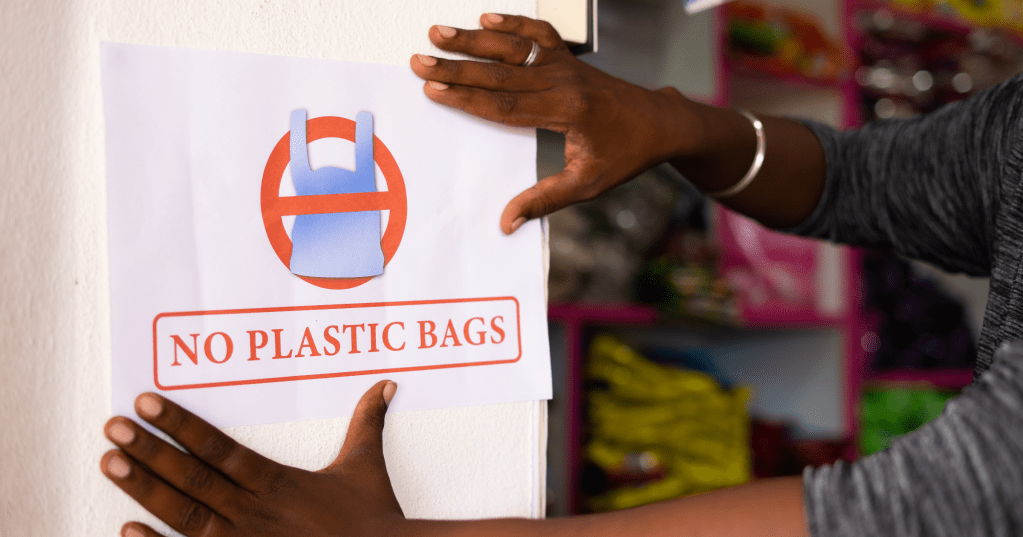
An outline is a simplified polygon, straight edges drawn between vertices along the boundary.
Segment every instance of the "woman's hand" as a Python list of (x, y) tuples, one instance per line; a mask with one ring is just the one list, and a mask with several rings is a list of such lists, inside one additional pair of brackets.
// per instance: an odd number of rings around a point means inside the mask
[[(443, 537), (547, 537), (610, 536), (619, 537), (677, 535), (683, 530), (702, 535), (806, 535), (800, 477), (769, 480), (617, 512), (550, 520), (500, 519), (470, 521), (406, 520), (393, 492), (382, 453), (382, 432), (387, 406), (397, 388), (393, 382), (382, 381), (371, 388), (358, 403), (338, 459), (319, 472), (310, 472), (278, 464), (249, 450), (198, 417), (156, 394), (145, 393), (136, 400), (136, 412), (146, 421), (166, 433), (188, 451), (177, 449), (123, 416), (110, 419), (105, 428), (106, 436), (119, 447), (102, 456), (101, 470), (114, 483), (170, 527), (188, 537), (327, 537), (392, 536)], [(121, 537), (160, 537), (160, 533), (136, 521), (122, 526)]]
[[(124, 417), (115, 417), (106, 424), (105, 435), (120, 448), (106, 453), (100, 462), (103, 473), (136, 501), (175, 530), (187, 536), (216, 537), (321, 537), (344, 535), (391, 535), (405, 520), (390, 483), (382, 451), (382, 433), (387, 407), (397, 388), (393, 382), (381, 381), (367, 391), (358, 404), (340, 454), (332, 464), (315, 473), (278, 464), (244, 447), (208, 423), (170, 401), (152, 393), (143, 394), (135, 401), (138, 416), (172, 437), (188, 451), (181, 451)], [(123, 537), (156, 537), (160, 534), (142, 523), (130, 522), (121, 529)]]
[[(430, 40), (441, 49), (496, 61), (488, 62), (447, 60), (416, 54), (411, 61), (412, 70), (426, 81), (424, 92), (433, 101), (460, 109), (475, 116), (513, 126), (538, 127), (562, 133), (566, 136), (565, 170), (543, 180), (511, 200), (500, 219), (503, 232), (511, 234), (527, 219), (543, 216), (568, 205), (594, 197), (630, 179), (650, 167), (678, 156), (696, 152), (701, 119), (696, 107), (672, 88), (650, 91), (608, 75), (575, 58), (551, 24), (519, 16), (488, 14), (481, 16), (482, 30), (467, 30), (434, 25), (429, 32)], [(536, 42), (541, 49), (532, 66), (522, 67)]]

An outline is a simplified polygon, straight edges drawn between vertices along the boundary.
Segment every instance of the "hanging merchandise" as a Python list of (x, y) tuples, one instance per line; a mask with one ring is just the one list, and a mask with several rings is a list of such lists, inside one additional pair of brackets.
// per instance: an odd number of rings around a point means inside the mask
[(867, 307), (878, 313), (877, 344), (872, 348), (871, 365), (876, 371), (903, 368), (925, 369), (930, 368), (972, 368), (975, 349), (970, 331), (966, 324), (963, 306), (946, 291), (931, 281), (917, 275), (907, 261), (892, 252), (874, 251), (864, 257), (864, 276), (867, 294)]
[[(995, 85), (1023, 70), (1023, 52), (1019, 37), (1012, 34), (1012, 29), (1023, 23), (1014, 13), (1023, 11), (1023, 2), (1015, 0), (995, 3), (966, 1), (938, 4), (917, 10), (908, 8), (901, 2), (888, 4), (890, 8), (865, 9), (857, 13), (855, 21), (861, 33), (859, 49), (861, 67), (856, 70), (855, 79), (861, 89), (864, 118), (869, 120), (911, 116), (931, 111), (947, 103), (963, 99), (977, 92)], [(925, 16), (907, 13), (918, 11)]]
[(604, 474), (608, 486), (591, 499), (590, 506), (595, 511), (621, 509), (742, 483), (750, 480), (749, 419), (745, 408), (751, 392), (746, 388), (724, 389), (708, 374), (656, 365), (610, 335), (600, 335), (593, 339), (587, 373), (597, 388), (589, 395), (590, 440), (587, 446), (587, 456)]
[(643, 266), (645, 253), (656, 238), (661, 236), (676, 204), (682, 202), (679, 182), (654, 169), (645, 172), (635, 179), (615, 189), (614, 195), (605, 195), (589, 202), (571, 206), (556, 212), (549, 217), (550, 231), (550, 258), (549, 295), (551, 303), (631, 303), (633, 297), (634, 281)]
[(740, 67), (777, 76), (799, 76), (827, 81), (837, 81), (847, 77), (852, 65), (851, 55), (839, 41), (826, 35), (819, 20), (807, 13), (757, 2), (737, 1), (727, 5), (728, 21), (728, 48), (730, 59)]
[(645, 266), (636, 281), (636, 294), (638, 301), (656, 306), (664, 318), (699, 320), (728, 325), (739, 324), (739, 314), (732, 286), (719, 272), (720, 251), (709, 234), (704, 212), (706, 207), (703, 197), (688, 199), (689, 203), (679, 203), (671, 222), (664, 233), (648, 251)]
[(1019, 0), (880, 0), (870, 4), (886, 6), (899, 13), (906, 13), (936, 19), (932, 24), (943, 22), (957, 24), (1019, 30), (1023, 21), (1023, 3)]
[(936, 2), (938, 9), (946, 5), (960, 17), (968, 22), (978, 25), (994, 25), (1000, 23), (1000, 1), (992, 0), (943, 0)]

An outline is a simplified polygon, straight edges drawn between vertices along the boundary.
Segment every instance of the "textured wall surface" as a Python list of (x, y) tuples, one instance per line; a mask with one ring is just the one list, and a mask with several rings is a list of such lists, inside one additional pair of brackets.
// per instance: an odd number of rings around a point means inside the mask
[[(0, 205), (0, 298), (0, 499), (0, 536), (111, 536), (127, 518), (145, 518), (137, 506), (102, 477), (98, 469), (99, 457), (109, 446), (100, 431), (110, 412), (109, 309), (105, 182), (99, 44), (106, 41), (406, 64), (411, 53), (431, 50), (425, 33), (433, 22), (472, 27), (484, 10), (535, 14), (535, 0), (346, 0), (342, 1), (184, 0), (5, 0), (0, 3)], [(533, 465), (542, 464), (542, 406), (536, 402), (397, 414), (390, 417), (385, 434), (387, 460), (401, 502), (407, 515), (427, 517), (531, 516), (540, 510)], [(348, 424), (342, 419), (232, 429), (232, 434), (272, 458), (312, 470), (332, 460)]]

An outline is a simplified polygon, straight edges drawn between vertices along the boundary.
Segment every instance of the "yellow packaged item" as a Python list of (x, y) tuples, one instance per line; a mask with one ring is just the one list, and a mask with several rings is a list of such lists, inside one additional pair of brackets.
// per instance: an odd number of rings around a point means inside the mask
[(629, 457), (641, 454), (656, 462), (663, 476), (639, 485), (620, 486), (591, 499), (591, 508), (599, 511), (624, 508), (743, 483), (751, 478), (751, 457), (749, 445), (749, 420), (746, 409), (751, 394), (748, 388), (723, 389), (711, 376), (697, 371), (675, 369), (651, 362), (612, 336), (602, 335), (593, 339), (587, 371), (589, 379), (597, 382), (603, 389), (591, 392), (588, 397), (591, 438), (586, 449), (589, 460), (610, 474), (621, 471)]

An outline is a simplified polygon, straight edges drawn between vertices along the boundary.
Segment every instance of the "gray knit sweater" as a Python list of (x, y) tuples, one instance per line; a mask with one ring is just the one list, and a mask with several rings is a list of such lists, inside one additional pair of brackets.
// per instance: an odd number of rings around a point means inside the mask
[(889, 449), (851, 464), (843, 463), (804, 471), (806, 516), (812, 536), (1023, 536), (1023, 343), (1003, 344), (1023, 337), (1023, 78), (1023, 74), (985, 92), (922, 117), (905, 120), (875, 121), (855, 131), (840, 132), (816, 123), (805, 123), (815, 132), (825, 151), (828, 173), (824, 194), (812, 217), (791, 232), (854, 245), (889, 247), (909, 257), (925, 260), (949, 271), (991, 277), (990, 295), (979, 342), (975, 382), (947, 404), (943, 414), (915, 432), (896, 439)]

